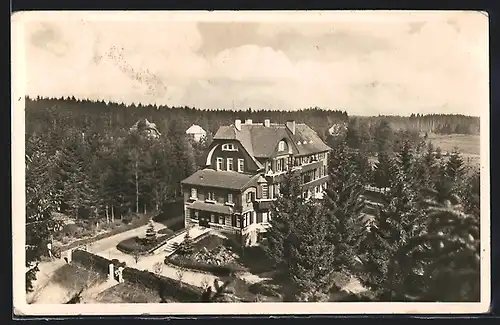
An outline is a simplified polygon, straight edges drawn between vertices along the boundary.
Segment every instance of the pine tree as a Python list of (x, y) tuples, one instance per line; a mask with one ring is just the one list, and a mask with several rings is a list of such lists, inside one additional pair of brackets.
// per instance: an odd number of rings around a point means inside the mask
[(293, 225), (298, 216), (298, 213), (305, 200), (303, 200), (299, 176), (291, 171), (286, 174), (284, 179), (281, 184), (280, 193), (282, 195), (272, 202), (270, 211), (272, 216), (269, 222), (270, 226), (267, 235), (266, 245), (264, 248), (269, 258), (275, 262), (276, 266), (287, 268), (289, 265), (289, 253), (287, 250), (287, 242), (293, 229)]
[(361, 159), (356, 157), (360, 154), (350, 152), (345, 142), (342, 142), (330, 153), (329, 170), (330, 179), (329, 179), (324, 202), (326, 209), (327, 219), (327, 223), (329, 227), (328, 238), (328, 242), (335, 250), (335, 254), (333, 263), (331, 267), (337, 271), (351, 271), (356, 254), (356, 249), (361, 238), (361, 213), (365, 205), (362, 196), (364, 191), (363, 178), (361, 166), (356, 162)]
[(328, 295), (333, 285), (333, 278), (334, 252), (333, 248), (328, 241), (328, 226), (324, 209), (321, 204), (313, 201), (308, 201), (303, 204), (297, 212), (297, 219), (294, 225), (293, 231), (288, 242), (290, 258), (290, 262), (288, 270), (292, 286), (295, 290), (295, 300), (304, 301), (328, 301)]
[(384, 150), (378, 152), (377, 157), (377, 162), (374, 169), (374, 182), (375, 186), (381, 188), (385, 188), (389, 187), (390, 183), (390, 179), (392, 175), (392, 160), (390, 157), (388, 152)]
[(447, 179), (454, 184), (454, 189), (459, 190), (464, 186), (463, 181), (465, 174), (465, 168), (463, 159), (460, 153), (457, 149), (454, 149), (451, 154), (450, 157), (446, 163), (444, 169), (444, 174)]

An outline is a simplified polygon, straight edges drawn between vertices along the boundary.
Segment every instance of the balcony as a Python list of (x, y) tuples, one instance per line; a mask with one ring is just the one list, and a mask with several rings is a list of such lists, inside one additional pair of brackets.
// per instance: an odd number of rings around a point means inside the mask
[(266, 211), (270, 209), (271, 205), (271, 203), (275, 200), (271, 199), (258, 199), (253, 202), (253, 206), (256, 211), (262, 211), (262, 210)]

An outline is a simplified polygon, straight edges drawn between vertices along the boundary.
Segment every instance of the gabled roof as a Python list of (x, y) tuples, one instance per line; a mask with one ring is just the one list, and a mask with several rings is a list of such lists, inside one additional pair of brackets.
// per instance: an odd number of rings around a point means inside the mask
[(255, 179), (255, 180), (259, 178), (260, 174), (247, 174), (229, 171), (216, 171), (209, 168), (205, 168), (207, 169), (199, 170), (181, 182), (181, 184), (202, 186), (206, 187), (223, 188), (231, 189), (236, 190), (242, 190)]
[(291, 144), (292, 150), (295, 155), (303, 155), (327, 151), (332, 149), (324, 143), (315, 131), (305, 124), (301, 123), (297, 123), (295, 128), (296, 130), (295, 135), (283, 124), (272, 124), (267, 127), (261, 124), (241, 124), (241, 130), (237, 130), (234, 125), (220, 127), (214, 137), (214, 140), (235, 140), (239, 141), (252, 157), (261, 158), (268, 158), (274, 153), (279, 141), (286, 138)]
[(194, 124), (193, 123), (186, 131), (186, 133), (195, 134), (206, 134), (206, 132), (201, 126)]

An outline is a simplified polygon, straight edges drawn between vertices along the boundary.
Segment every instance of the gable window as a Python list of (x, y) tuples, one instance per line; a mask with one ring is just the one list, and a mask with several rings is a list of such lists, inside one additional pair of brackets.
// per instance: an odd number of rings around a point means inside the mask
[(266, 184), (262, 184), (261, 187), (262, 193), (262, 197), (263, 199), (267, 199), (268, 197), (268, 185)]
[(233, 171), (233, 158), (227, 158), (227, 171)]
[(223, 158), (219, 157), (217, 159), (217, 170), (220, 171), (222, 170), (223, 166)]
[(285, 141), (281, 140), (283, 141), (280, 141), (278, 147), (278, 151), (285, 151)]
[(249, 192), (248, 194), (247, 192), (246, 199), (247, 203), (249, 203), (253, 201), (254, 196), (254, 192)]
[(237, 147), (232, 143), (226, 143), (228, 144), (223, 144), (222, 146), (222, 150), (225, 151), (237, 151)]
[(196, 188), (192, 188), (191, 191), (191, 197), (189, 198), (193, 199), (197, 199), (198, 197), (197, 193), (197, 189)]
[(215, 194), (214, 192), (208, 192), (207, 195), (207, 200), (210, 201), (216, 201)]
[(243, 172), (244, 170), (244, 159), (238, 159), (238, 172)]
[(228, 203), (232, 204), (233, 202), (233, 195), (232, 193), (228, 193), (227, 199), (227, 203)]

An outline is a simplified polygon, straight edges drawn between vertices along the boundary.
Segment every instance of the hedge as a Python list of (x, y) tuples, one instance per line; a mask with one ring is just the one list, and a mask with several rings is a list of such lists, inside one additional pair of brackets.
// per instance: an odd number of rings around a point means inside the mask
[(103, 274), (109, 274), (109, 264), (114, 264), (115, 268), (121, 267), (125, 267), (126, 265), (125, 263), (118, 260), (117, 259), (109, 260), (101, 256), (96, 255), (82, 250), (73, 250), (72, 253), (72, 261), (78, 263), (87, 268), (89, 268)]
[(154, 274), (148, 271), (142, 271), (128, 267), (123, 270), (123, 279), (126, 281), (142, 285), (152, 290), (157, 291), (162, 290), (166, 294), (173, 297), (180, 302), (198, 302), (201, 300), (202, 290), (195, 286), (185, 283), (181, 283), (178, 281), (165, 277)]
[(129, 254), (139, 253), (140, 254), (146, 254), (155, 249), (165, 241), (171, 237), (171, 233), (166, 235), (159, 236), (153, 241), (148, 243), (144, 241), (144, 243), (142, 238), (136, 237), (127, 238), (119, 243), (116, 247), (118, 250), (124, 253)]
[(236, 267), (229, 265), (223, 265), (223, 266), (204, 263), (194, 261), (185, 259), (178, 259), (166, 257), (164, 262), (168, 265), (169, 264), (180, 267), (193, 270), (198, 270), (208, 272), (220, 276), (230, 276), (236, 272), (241, 271), (241, 268)]

